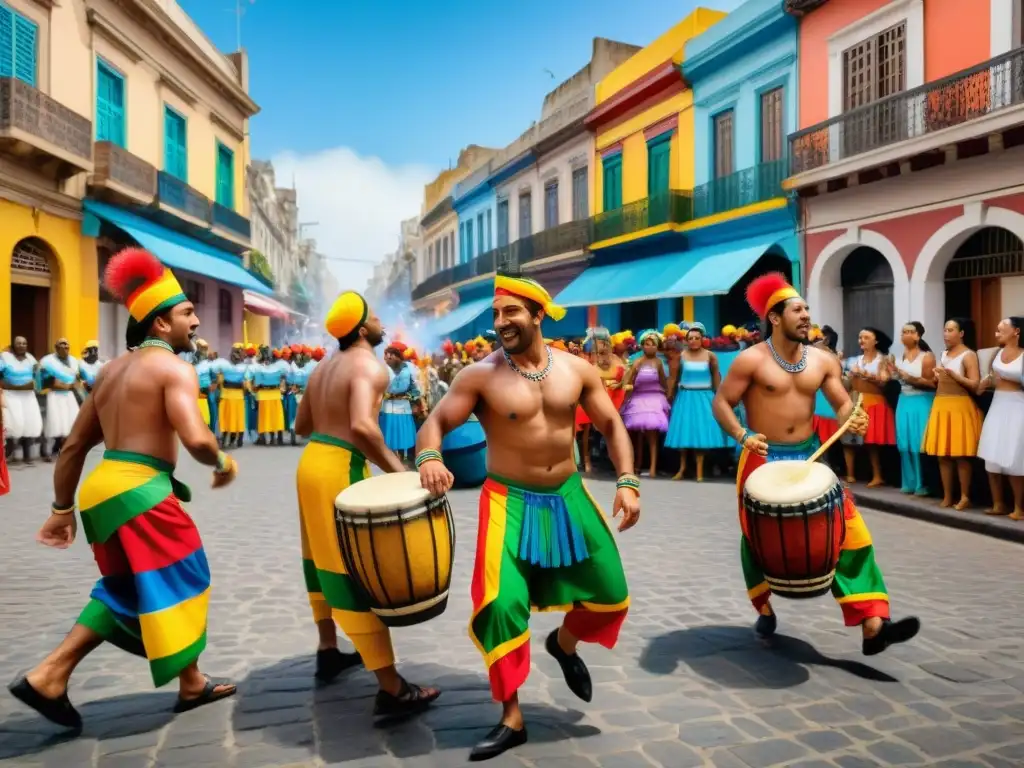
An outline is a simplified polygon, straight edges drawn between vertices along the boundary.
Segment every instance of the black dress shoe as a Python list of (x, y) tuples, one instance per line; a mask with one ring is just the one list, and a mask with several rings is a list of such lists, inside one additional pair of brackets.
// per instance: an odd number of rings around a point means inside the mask
[(869, 656), (880, 654), (890, 646), (908, 641), (918, 634), (920, 627), (920, 620), (915, 617), (908, 617), (893, 623), (890, 619), (884, 619), (882, 626), (878, 634), (871, 638), (864, 638), (862, 645), (862, 651), (864, 655)]
[(767, 638), (772, 636), (776, 632), (777, 624), (777, 620), (776, 616), (773, 612), (772, 614), (761, 614), (755, 623), (754, 628), (755, 634), (760, 638)]
[(591, 702), (593, 693), (591, 677), (585, 664), (578, 653), (570, 654), (565, 653), (558, 644), (558, 629), (551, 631), (546, 641), (545, 647), (547, 651), (558, 663), (561, 668), (565, 680), (570, 690), (581, 699), (586, 702)]
[(326, 683), (333, 681), (344, 670), (360, 665), (362, 661), (358, 653), (343, 653), (337, 648), (317, 650), (315, 678), (321, 682)]
[(525, 725), (522, 729), (516, 730), (502, 723), (500, 723), (489, 732), (487, 736), (473, 747), (469, 756), (469, 761), (474, 762), (488, 760), (498, 756), (508, 750), (526, 743), (528, 739)]

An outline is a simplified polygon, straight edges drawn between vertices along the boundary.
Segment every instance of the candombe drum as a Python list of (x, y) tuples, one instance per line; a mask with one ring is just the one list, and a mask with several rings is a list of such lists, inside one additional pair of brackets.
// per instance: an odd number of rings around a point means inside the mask
[(769, 463), (755, 469), (746, 481), (743, 494), (744, 533), (773, 593), (786, 598), (812, 598), (828, 592), (833, 581), (842, 543), (845, 537), (844, 489), (834, 473), (826, 464), (790, 460)]
[(454, 557), (455, 534), (451, 509), (446, 497), (433, 498), (421, 486), (419, 474), (414, 471), (375, 476), (354, 484), (340, 493), (335, 501), (337, 535), (345, 568), (368, 602), (372, 611), (388, 626), (408, 626), (424, 622), (443, 613), (447, 604)]
[(486, 478), (487, 449), (485, 433), (476, 415), (472, 415), (465, 423), (452, 431), (443, 438), (441, 449), (443, 461), (453, 476), (455, 487), (468, 488), (481, 486)]

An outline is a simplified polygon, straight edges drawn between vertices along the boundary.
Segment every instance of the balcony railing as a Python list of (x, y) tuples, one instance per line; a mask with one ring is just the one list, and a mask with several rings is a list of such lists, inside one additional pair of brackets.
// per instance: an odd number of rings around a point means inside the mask
[(248, 242), (251, 237), (251, 225), (250, 220), (227, 207), (218, 203), (212, 203), (212, 223), (214, 227), (224, 230)]
[(592, 219), (583, 219), (564, 223), (520, 239), (509, 245), (500, 247), (497, 261), (498, 265), (506, 265), (510, 268), (515, 268), (531, 262), (584, 249), (591, 244)]
[(854, 109), (790, 135), (791, 174), (795, 175), (823, 167), (842, 160), (968, 122), (1024, 102), (1024, 48), (1018, 48), (974, 67)]
[(782, 182), (788, 174), (788, 159), (782, 159), (756, 165), (713, 180), (697, 187), (693, 191), (693, 218), (697, 219), (732, 210), (756, 203), (784, 196)]
[(108, 141), (99, 141), (94, 144), (95, 168), (89, 183), (95, 186), (107, 186), (113, 183), (127, 189), (144, 199), (147, 203), (152, 201), (157, 192), (157, 170), (151, 165), (118, 145)]
[(208, 226), (212, 225), (211, 203), (206, 197), (191, 187), (185, 182), (164, 171), (158, 171), (158, 178), (157, 199), (159, 204), (164, 205), (193, 218), (202, 221)]
[(592, 218), (592, 243), (639, 232), (668, 223), (683, 223), (693, 219), (693, 202), (692, 193), (687, 190), (671, 190), (624, 205), (620, 208), (598, 214)]
[(65, 162), (69, 168), (69, 174), (92, 170), (92, 124), (90, 120), (65, 106), (24, 81), (10, 77), (0, 78), (0, 138), (18, 140), (33, 147), (38, 152), (51, 155)]

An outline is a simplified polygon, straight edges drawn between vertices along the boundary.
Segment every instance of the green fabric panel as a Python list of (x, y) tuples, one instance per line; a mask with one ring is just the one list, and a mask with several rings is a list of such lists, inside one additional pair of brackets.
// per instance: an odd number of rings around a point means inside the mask
[(748, 591), (753, 589), (765, 582), (765, 578), (764, 573), (755, 558), (751, 547), (746, 537), (741, 533), (740, 553), (742, 569), (745, 583)]
[(173, 655), (149, 661), (151, 673), (155, 687), (161, 687), (179, 676), (186, 667), (198, 660), (207, 643), (207, 634), (205, 630), (194, 643)]
[(353, 449), (350, 459), (349, 474), (349, 486), (369, 477), (367, 461), (360, 451)]
[(306, 587), (308, 593), (322, 593), (322, 589), (315, 563), (312, 559), (303, 559), (302, 563), (304, 579)]
[(136, 626), (134, 631), (117, 618), (103, 602), (91, 598), (75, 622), (90, 629), (104, 640), (129, 653), (143, 658), (147, 656)]
[(122, 493), (86, 510), (81, 510), (83, 528), (89, 543), (104, 543), (123, 525), (138, 516), (148, 511), (172, 495), (172, 485), (170, 475), (160, 474), (132, 490)]
[(356, 612), (370, 612), (370, 606), (364, 595), (349, 576), (317, 568), (317, 575), (322, 594), (327, 602), (332, 608)]
[(860, 549), (852, 550), (841, 550), (832, 587), (832, 593), (836, 598), (865, 593), (879, 593), (888, 594), (880, 568), (875, 561), (873, 546), (869, 545)]

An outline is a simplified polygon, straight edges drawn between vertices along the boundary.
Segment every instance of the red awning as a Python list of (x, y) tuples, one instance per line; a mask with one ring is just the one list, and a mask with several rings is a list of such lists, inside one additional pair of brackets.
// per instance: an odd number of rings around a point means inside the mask
[(288, 319), (289, 315), (302, 315), (276, 300), (256, 293), (251, 291), (245, 290), (243, 293), (243, 297), (245, 309), (255, 314), (272, 317), (284, 320)]

